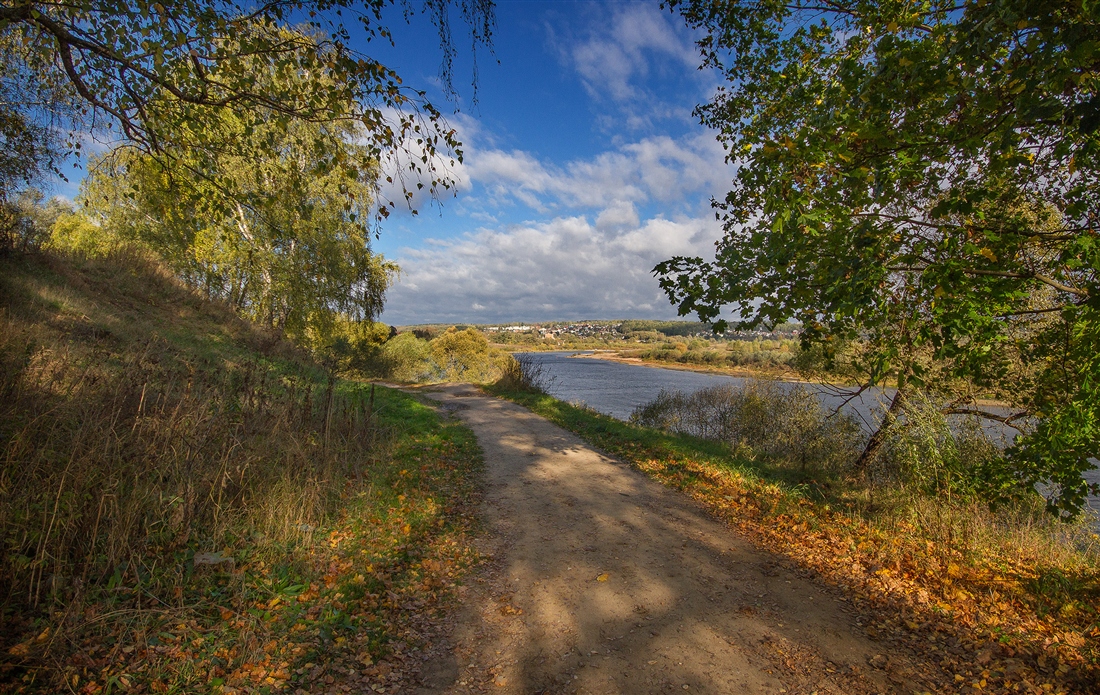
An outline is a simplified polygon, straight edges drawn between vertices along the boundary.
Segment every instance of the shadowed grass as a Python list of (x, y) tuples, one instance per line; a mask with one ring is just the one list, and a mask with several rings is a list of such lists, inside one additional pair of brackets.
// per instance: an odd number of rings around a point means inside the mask
[(0, 260), (0, 671), (0, 690), (20, 692), (192, 692), (231, 687), (240, 692), (325, 688), (333, 676), (364, 690), (399, 673), (397, 657), (421, 643), (423, 624), (475, 556), (464, 541), (480, 458), (472, 433), (454, 423), (441, 422), (431, 408), (402, 393), (332, 377), (300, 351), (185, 289), (143, 256), (125, 253), (94, 261), (43, 257)]

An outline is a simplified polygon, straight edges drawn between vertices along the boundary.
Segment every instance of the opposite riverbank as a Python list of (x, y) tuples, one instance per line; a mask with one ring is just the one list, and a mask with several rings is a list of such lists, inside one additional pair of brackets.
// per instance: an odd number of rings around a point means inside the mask
[[(794, 369), (757, 369), (742, 367), (726, 367), (703, 365), (625, 356), (614, 350), (591, 349), (579, 352), (571, 357), (579, 359), (596, 359), (637, 366), (733, 377), (737, 378), (781, 381), (787, 383), (843, 389), (848, 388), (858, 388), (859, 385), (851, 381), (839, 380), (828, 381), (810, 380), (800, 377)], [(979, 407), (1008, 408), (1009, 404), (999, 400), (984, 398), (974, 398), (972, 404)]]
[[(743, 378), (756, 378), (787, 381), (793, 383), (815, 383), (799, 378), (793, 369), (766, 369), (742, 367), (728, 367), (650, 359), (624, 355), (619, 351), (594, 349), (576, 353), (573, 357), (580, 359), (598, 359), (626, 364), (707, 374), (715, 374)], [(835, 385), (846, 385), (839, 383)]]

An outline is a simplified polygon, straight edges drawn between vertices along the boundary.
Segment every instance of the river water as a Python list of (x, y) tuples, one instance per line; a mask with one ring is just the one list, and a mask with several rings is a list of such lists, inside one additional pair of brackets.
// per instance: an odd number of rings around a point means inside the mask
[[(551, 379), (549, 393), (562, 401), (583, 403), (596, 410), (622, 420), (628, 420), (634, 409), (655, 399), (662, 390), (692, 392), (708, 387), (722, 384), (743, 385), (748, 379), (718, 374), (659, 368), (616, 362), (589, 357), (576, 357), (577, 352), (544, 352), (526, 354), (538, 362)], [(878, 422), (892, 390), (885, 392), (872, 388), (852, 400), (843, 409), (861, 420), (868, 429)], [(811, 385), (827, 407), (843, 405), (845, 397), (836, 389), (817, 385)]]
[[(706, 387), (723, 384), (743, 385), (746, 378), (627, 364), (589, 357), (576, 357), (577, 352), (542, 352), (526, 354), (540, 365), (550, 380), (548, 392), (560, 400), (584, 404), (596, 410), (626, 421), (635, 408), (655, 399), (662, 390), (676, 390), (690, 393)], [(830, 387), (811, 385), (826, 407), (842, 406), (842, 410), (858, 418), (868, 431), (876, 426), (893, 391), (869, 390), (845, 404), (846, 395)], [(987, 421), (986, 430), (993, 437), (1007, 443), (1017, 434), (1013, 428)], [(1085, 475), (1090, 482), (1100, 483), (1100, 467)], [(1091, 509), (1100, 511), (1100, 497), (1089, 497)]]

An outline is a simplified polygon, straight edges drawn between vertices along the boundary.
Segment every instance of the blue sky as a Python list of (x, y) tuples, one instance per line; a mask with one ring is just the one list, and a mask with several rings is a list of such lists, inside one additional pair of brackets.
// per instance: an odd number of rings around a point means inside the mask
[[(656, 263), (675, 255), (711, 256), (721, 231), (708, 202), (726, 193), (733, 175), (714, 136), (691, 115), (694, 106), (707, 100), (718, 84), (716, 74), (700, 70), (692, 35), (678, 17), (659, 7), (658, 1), (498, 0), (492, 50), (478, 48), (478, 104), (472, 104), (472, 57), (465, 25), (456, 19), (452, 27), (458, 52), (453, 73), (459, 101), (449, 101), (440, 88), (439, 67), (442, 55), (437, 32), (425, 16), (389, 18), (396, 45), (378, 41), (354, 47), (398, 72), (408, 87), (424, 91), (457, 130), (464, 144), (465, 161), (453, 171), (457, 195), (439, 200), (418, 199), (418, 216), (400, 210), (383, 223), (373, 249), (398, 263), (404, 271), (388, 294), (383, 320), (389, 324), (523, 322), (593, 318), (676, 318), (650, 270)], [(76, 171), (56, 192), (73, 198), (82, 172)], [(382, 191), (398, 201), (400, 190)]]
[(454, 171), (458, 194), (435, 205), (422, 200), (418, 217), (402, 211), (385, 222), (374, 248), (405, 269), (388, 296), (384, 320), (389, 323), (535, 321), (588, 318), (675, 318), (650, 271), (654, 264), (675, 254), (710, 255), (720, 231), (708, 202), (728, 190), (732, 174), (712, 133), (698, 124), (690, 112), (716, 88), (716, 75), (699, 70), (692, 36), (678, 18), (651, 2), (499, 1), (492, 53), (478, 51), (478, 105), (472, 105), (470, 53), (458, 22), (453, 26), (460, 55), (453, 78), (461, 94), (459, 103), (445, 101), (438, 84), (439, 41), (422, 18), (395, 28), (396, 48), (363, 48), (399, 72), (409, 86), (425, 90), (444, 111), (464, 142), (465, 162)]

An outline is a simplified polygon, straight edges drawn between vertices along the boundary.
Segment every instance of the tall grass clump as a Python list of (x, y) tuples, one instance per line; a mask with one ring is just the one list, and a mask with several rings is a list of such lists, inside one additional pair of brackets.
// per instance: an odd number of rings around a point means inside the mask
[(547, 393), (553, 384), (553, 378), (542, 362), (527, 354), (520, 353), (511, 355), (503, 364), (500, 377), (494, 385), (505, 391), (516, 391), (541, 394)]
[(345, 481), (361, 476), (380, 455), (379, 434), (370, 424), (368, 395), (273, 369), (255, 362), (219, 367), (187, 359), (164, 340), (155, 338), (131, 351), (115, 352), (98, 340), (88, 350), (65, 344), (35, 345), (27, 331), (7, 315), (0, 315), (0, 420), (4, 425), (0, 447), (0, 528), (5, 542), (0, 549), (0, 595), (21, 610), (34, 611), (44, 605), (78, 606), (82, 594), (114, 574), (132, 580), (149, 601), (172, 601), (172, 588), (183, 582), (187, 556), (231, 546), (242, 534), (261, 534), (272, 549), (295, 541), (334, 510)]
[(751, 379), (744, 386), (722, 385), (706, 388), (689, 394), (677, 391), (662, 391), (656, 399), (635, 409), (631, 416), (633, 423), (729, 444), (743, 455), (765, 457), (794, 464), (803, 471), (840, 471), (857, 456), (864, 440), (858, 421), (844, 414), (827, 412), (814, 393), (803, 385)]
[(1006, 495), (1019, 498), (1019, 492), (1011, 489), (1012, 482), (999, 469), (1002, 451), (1008, 443), (1002, 430), (999, 441), (995, 439), (993, 428), (985, 428), (976, 416), (948, 416), (943, 413), (940, 405), (926, 393), (915, 391), (905, 401), (900, 417), (887, 428), (884, 445), (866, 472), (867, 484), (881, 487), (900, 487), (912, 492), (950, 499), (970, 499), (981, 497), (993, 501)]

